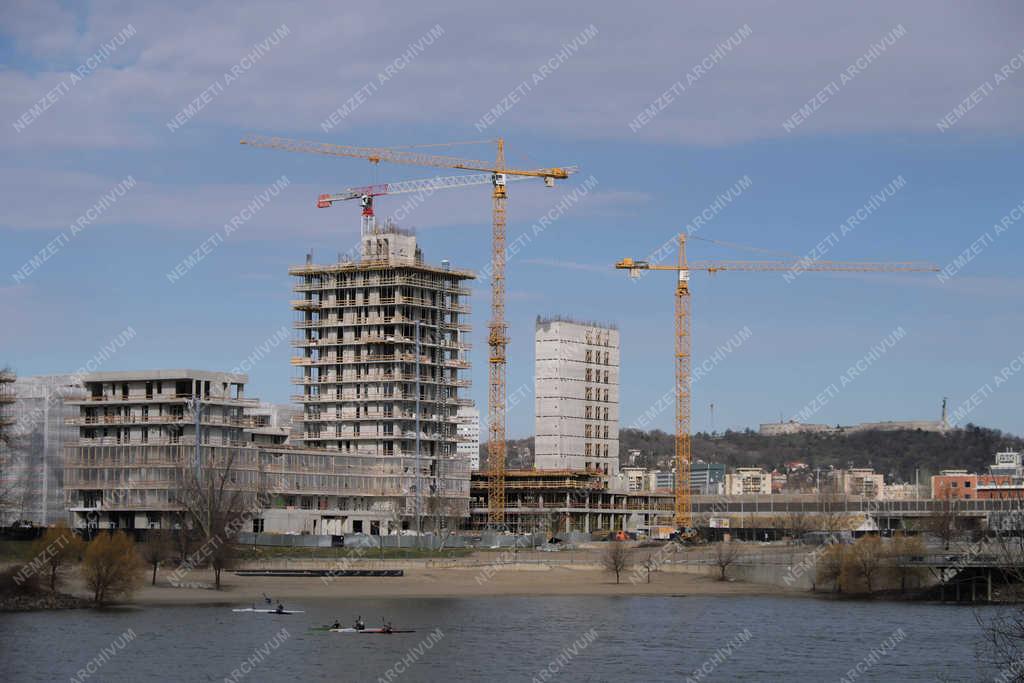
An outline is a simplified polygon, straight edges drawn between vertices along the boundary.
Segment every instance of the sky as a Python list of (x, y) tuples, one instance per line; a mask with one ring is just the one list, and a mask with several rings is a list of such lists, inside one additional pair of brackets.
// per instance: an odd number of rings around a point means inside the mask
[[(1012, 2), (717, 3), (567, 4), (521, 2), (500, 11), (481, 2), (387, 3), (370, 8), (331, 2), (79, 3), (7, 0), (0, 31), (0, 359), (22, 375), (173, 367), (249, 371), (248, 395), (283, 403), (293, 394), (289, 265), (334, 261), (358, 242), (359, 210), (355, 202), (317, 210), (316, 195), (360, 185), (458, 172), (239, 146), (245, 135), (261, 134), (360, 146), (400, 146), (505, 139), (508, 165), (524, 169), (576, 165), (579, 172), (551, 188), (529, 180), (509, 185), (509, 349), (510, 436), (533, 434), (533, 327), (537, 315), (564, 315), (616, 324), (622, 332), (621, 425), (673, 429), (673, 272), (651, 272), (634, 281), (611, 266), (626, 255), (671, 264), (676, 233), (685, 232), (691, 261), (803, 259), (807, 268), (786, 272), (692, 273), (693, 429), (742, 429), (782, 418), (829, 424), (937, 418), (944, 396), (958, 425), (970, 422), (1024, 435), (1024, 280), (1019, 265), (1024, 236), (1021, 160), (1024, 99), (1024, 7)], [(377, 199), (378, 214), (415, 229), (426, 258), (486, 273), (490, 256), (491, 192), (483, 186)], [(486, 407), (488, 280), (473, 283), (472, 398)], [(931, 262), (941, 273), (804, 273), (826, 260)], [(491, 142), (424, 149), (444, 155), (492, 159), (496, 146)]]

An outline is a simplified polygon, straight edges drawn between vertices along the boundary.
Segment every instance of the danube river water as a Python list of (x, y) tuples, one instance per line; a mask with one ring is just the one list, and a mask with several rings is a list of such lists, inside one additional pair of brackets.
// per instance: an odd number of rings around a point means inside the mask
[[(528, 597), (416, 599), (323, 600), (286, 606), (306, 613), (286, 616), (231, 612), (238, 605), (85, 610), (0, 615), (3, 680), (8, 681), (354, 681), (688, 681), (874, 681), (990, 680), (995, 673), (976, 663), (981, 637), (975, 610), (968, 607), (877, 602), (839, 602), (803, 597)], [(414, 634), (354, 635), (309, 631), (309, 627), (339, 619), (347, 623), (359, 615), (372, 627), (387, 617), (395, 627), (417, 629)]]

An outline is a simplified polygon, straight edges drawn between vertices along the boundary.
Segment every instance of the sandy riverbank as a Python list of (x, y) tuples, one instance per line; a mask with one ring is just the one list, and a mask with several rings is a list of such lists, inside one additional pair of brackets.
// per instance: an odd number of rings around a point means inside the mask
[[(621, 584), (616, 585), (612, 575), (593, 568), (528, 566), (487, 572), (485, 568), (408, 569), (403, 577), (340, 577), (332, 579), (281, 577), (240, 577), (228, 572), (222, 573), (222, 590), (171, 586), (168, 580), (169, 572), (160, 572), (156, 586), (146, 585), (134, 595), (132, 602), (141, 605), (247, 604), (261, 601), (264, 593), (289, 604), (326, 598), (371, 597), (390, 597), (394, 598), (580, 595), (756, 595), (779, 594), (778, 590), (771, 587), (732, 581), (722, 582), (706, 577), (674, 572), (659, 572), (652, 574), (651, 584), (646, 583), (646, 573), (636, 575), (624, 574)], [(193, 571), (183, 581), (212, 586), (212, 572)]]

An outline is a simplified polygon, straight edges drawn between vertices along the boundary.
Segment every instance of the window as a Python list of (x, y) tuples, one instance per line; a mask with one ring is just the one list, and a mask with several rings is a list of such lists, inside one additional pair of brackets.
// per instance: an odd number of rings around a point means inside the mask
[(603, 400), (607, 402), (609, 399), (609, 393), (608, 389), (604, 389), (603, 396)]
[(609, 384), (609, 371), (605, 369), (603, 376), (603, 380), (605, 384)]
[(585, 437), (589, 439), (592, 435), (592, 429), (590, 424), (586, 424), (585, 427)]
[(592, 414), (592, 406), (588, 405), (586, 406), (585, 407), (585, 419), (590, 419)]
[(586, 350), (585, 355), (585, 362), (589, 364), (592, 360), (592, 351), (590, 350)]
[(588, 367), (585, 372), (585, 381), (589, 382), (592, 381), (592, 370)]
[(608, 439), (609, 437), (609, 428), (606, 424), (603, 429), (603, 438)]
[(603, 410), (603, 419), (607, 421), (608, 419), (609, 421), (609, 410), (606, 406)]
[(966, 488), (970, 488), (971, 486), (971, 482), (968, 481), (964, 483), (964, 487)]
[(587, 457), (591, 456), (592, 450), (592, 446), (590, 443), (586, 443), (585, 446), (585, 454)]
[(609, 364), (609, 352), (605, 350), (604, 354), (603, 359), (604, 364), (607, 365)]
[(588, 387), (585, 390), (585, 400), (589, 400), (588, 401), (592, 400), (592, 389)]
[(264, 533), (264, 520), (261, 518), (254, 518), (252, 521), (252, 529), (253, 533)]

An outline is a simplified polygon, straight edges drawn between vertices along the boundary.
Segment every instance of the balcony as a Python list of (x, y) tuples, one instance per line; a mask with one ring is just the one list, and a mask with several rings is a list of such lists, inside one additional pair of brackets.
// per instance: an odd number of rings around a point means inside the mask
[[(151, 415), (147, 416), (139, 415), (107, 415), (105, 416), (83, 416), (64, 419), (66, 425), (81, 426), (127, 425), (146, 424), (166, 425), (175, 424), (194, 424), (195, 418), (190, 415)], [(253, 417), (246, 416), (240, 417), (229, 417), (202, 415), (201, 424), (215, 426), (253, 427), (257, 426)]]

